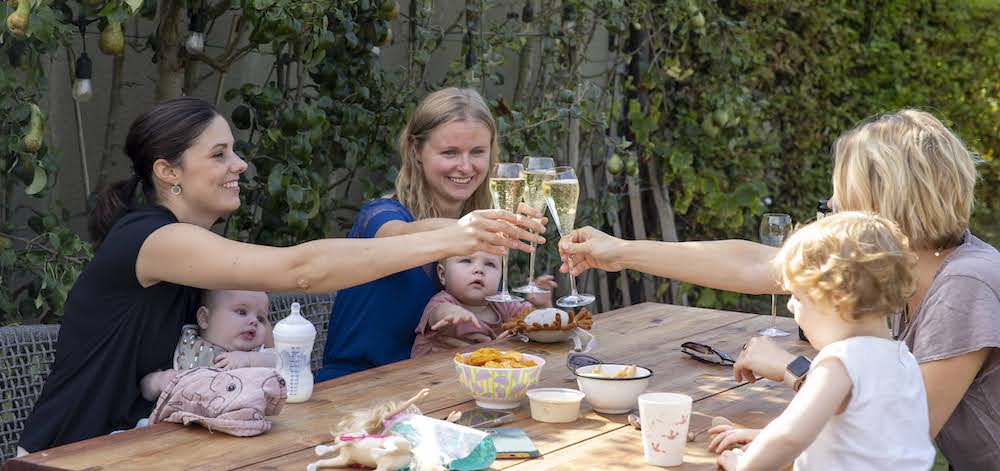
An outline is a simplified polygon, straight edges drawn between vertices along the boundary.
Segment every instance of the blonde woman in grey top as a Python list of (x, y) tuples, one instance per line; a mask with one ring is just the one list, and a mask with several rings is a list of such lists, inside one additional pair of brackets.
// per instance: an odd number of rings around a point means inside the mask
[[(977, 175), (976, 160), (955, 134), (929, 113), (905, 109), (862, 124), (840, 137), (833, 146), (834, 165), (832, 206), (836, 210), (871, 211), (892, 219), (908, 237), (919, 259), (916, 269), (917, 290), (894, 321), (895, 332), (908, 346), (920, 364), (928, 400), (931, 435), (956, 471), (1000, 470), (1000, 407), (995, 402), (1000, 392), (1000, 284), (1000, 252), (968, 232)], [(615, 272), (626, 268), (724, 290), (755, 294), (782, 293), (779, 273), (771, 262), (778, 249), (742, 240), (672, 243), (649, 241), (623, 241), (588, 227), (577, 230), (559, 243), (563, 259), (572, 258), (574, 275), (592, 267)], [(763, 337), (751, 339), (733, 368), (737, 380), (754, 381), (755, 375), (792, 384), (797, 379), (785, 370), (794, 357)]]

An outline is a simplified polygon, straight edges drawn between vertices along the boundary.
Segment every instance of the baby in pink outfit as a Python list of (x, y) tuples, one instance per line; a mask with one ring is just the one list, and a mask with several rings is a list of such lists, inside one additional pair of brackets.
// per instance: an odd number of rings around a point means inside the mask
[[(410, 357), (416, 357), (434, 352), (459, 348), (495, 339), (502, 331), (501, 325), (517, 315), (526, 307), (542, 308), (551, 307), (552, 301), (551, 293), (528, 295), (528, 301), (499, 303), (486, 301), (486, 297), (497, 293), (501, 275), (501, 257), (483, 252), (478, 252), (468, 256), (449, 257), (437, 265), (438, 278), (444, 289), (431, 298), (426, 307), (416, 330), (416, 336)], [(551, 274), (536, 279), (536, 286), (552, 290), (556, 287)]]

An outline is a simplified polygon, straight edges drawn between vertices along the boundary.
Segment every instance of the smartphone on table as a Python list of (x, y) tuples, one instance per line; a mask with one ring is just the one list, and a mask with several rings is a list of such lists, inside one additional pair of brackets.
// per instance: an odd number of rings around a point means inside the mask
[(522, 429), (514, 427), (486, 428), (484, 431), (490, 434), (495, 446), (497, 459), (525, 459), (538, 458), (540, 454), (533, 442)]
[(508, 423), (514, 420), (514, 414), (508, 411), (504, 411), (477, 408), (467, 411), (463, 411), (461, 418), (455, 423), (474, 428), (495, 427), (502, 424)]

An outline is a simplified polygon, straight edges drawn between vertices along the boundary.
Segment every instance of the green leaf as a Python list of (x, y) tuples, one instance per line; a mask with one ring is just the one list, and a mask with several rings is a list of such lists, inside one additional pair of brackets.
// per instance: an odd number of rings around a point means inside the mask
[(429, 52), (425, 50), (421, 49), (416, 52), (413, 57), (414, 62), (419, 65), (424, 65), (429, 62), (431, 57)]
[(121, 24), (127, 20), (135, 10), (130, 10), (122, 3), (118, 1), (108, 1), (99, 12), (100, 15), (106, 17), (108, 21), (112, 21)]
[(283, 174), (285, 170), (285, 166), (282, 164), (277, 164), (272, 169), (268, 177), (267, 184), (267, 193), (273, 197), (283, 194), (282, 190), (283, 186)]
[(716, 290), (705, 288), (701, 290), (698, 298), (697, 305), (700, 307), (718, 307), (718, 302)]
[(129, 7), (130, 8), (132, 13), (138, 12), (143, 3), (143, 0), (125, 0), (125, 2)]
[(318, 190), (314, 189), (311, 194), (313, 201), (313, 206), (309, 211), (307, 215), (308, 219), (312, 219), (316, 217), (319, 213), (320, 208), (321, 204), (320, 194)]
[(271, 128), (267, 130), (267, 136), (271, 141), (275, 143), (279, 142), (282, 138), (282, 134), (280, 129), (276, 128)]
[(47, 183), (47, 176), (45, 170), (41, 166), (36, 164), (34, 170), (34, 175), (31, 183), (25, 190), (26, 195), (36, 195), (44, 189)]
[(304, 188), (297, 184), (293, 184), (288, 186), (286, 190), (286, 196), (289, 202), (297, 206), (301, 204), (304, 200), (305, 192)]
[(289, 227), (296, 230), (303, 230), (307, 227), (309, 218), (307, 216), (305, 212), (297, 210), (292, 210), (287, 213), (285, 220)]
[(658, 299), (662, 299), (665, 294), (670, 288), (670, 283), (659, 283), (656, 289), (655, 297)]

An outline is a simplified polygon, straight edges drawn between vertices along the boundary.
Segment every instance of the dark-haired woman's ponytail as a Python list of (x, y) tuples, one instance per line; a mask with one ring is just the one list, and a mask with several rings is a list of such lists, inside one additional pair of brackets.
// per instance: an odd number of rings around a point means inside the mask
[(137, 187), (140, 181), (139, 176), (133, 176), (115, 183), (99, 192), (95, 200), (95, 206), (89, 221), (89, 228), (95, 249), (100, 246), (110, 230), (119, 219), (126, 214), (133, 204)]

